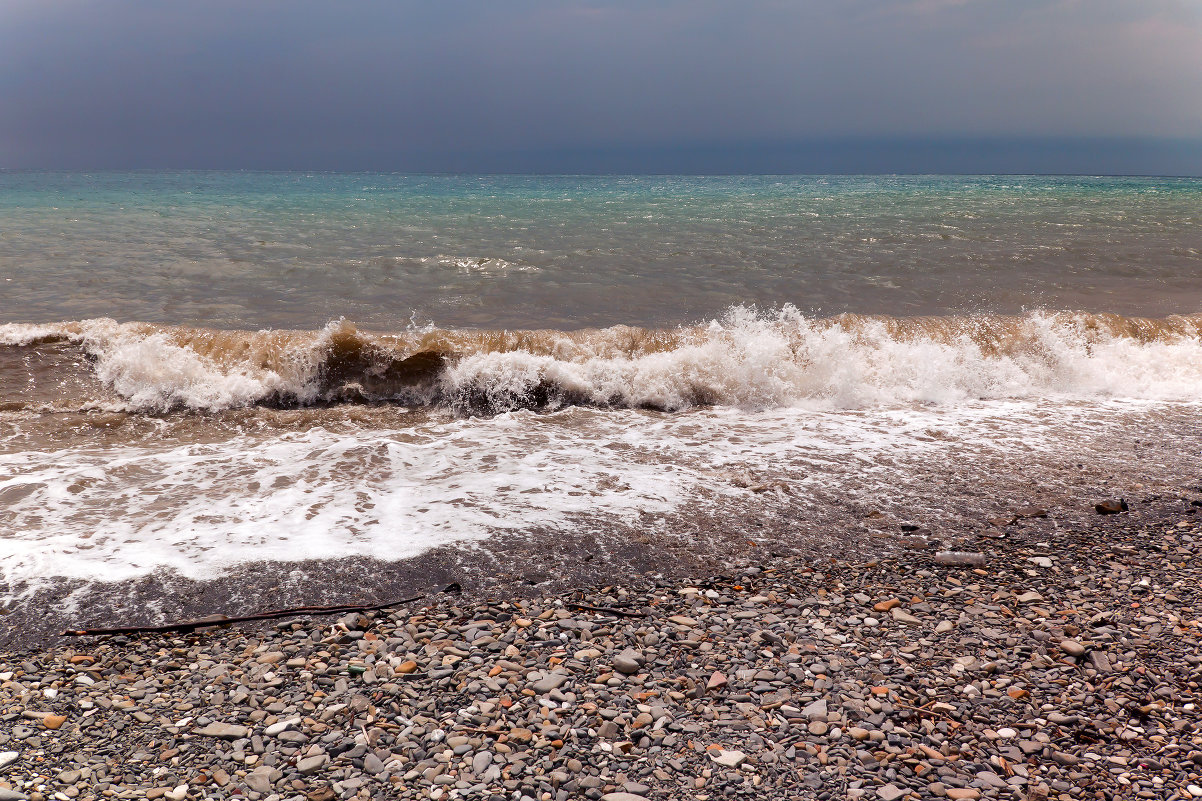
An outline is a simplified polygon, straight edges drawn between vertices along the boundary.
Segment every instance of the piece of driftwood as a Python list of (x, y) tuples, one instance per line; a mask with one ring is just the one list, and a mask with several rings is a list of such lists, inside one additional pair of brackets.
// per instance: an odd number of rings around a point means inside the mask
[(574, 602), (564, 602), (564, 605), (570, 608), (585, 611), (590, 611), (618, 616), (634, 618), (640, 618), (648, 616), (645, 613), (610, 607), (593, 606)]
[(235, 617), (213, 617), (171, 624), (72, 630), (63, 631), (61, 636), (91, 636), (151, 633), (184, 632), (200, 628), (222, 626), (234, 623), (275, 619), (293, 616), (311, 616), (357, 612), (375, 611), (421, 600), (425, 596), (418, 596), (375, 605), (347, 605), (294, 607)]

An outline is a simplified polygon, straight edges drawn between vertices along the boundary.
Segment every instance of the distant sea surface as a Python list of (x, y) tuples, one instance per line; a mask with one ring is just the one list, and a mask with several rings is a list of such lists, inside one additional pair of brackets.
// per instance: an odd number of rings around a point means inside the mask
[(203, 579), (249, 562), (360, 557), (396, 562), (436, 548), (485, 548), (497, 537), (569, 532), (605, 551), (635, 537), (671, 548), (723, 549), (800, 529), (798, 544), (834, 531), (975, 529), (1015, 505), (1078, 509), (1082, 498), (1121, 492), (1174, 493), (1202, 481), (1202, 179), (969, 177), (534, 177), (208, 172), (0, 172), (0, 592), (15, 601), (56, 578), (95, 583), (164, 574)]

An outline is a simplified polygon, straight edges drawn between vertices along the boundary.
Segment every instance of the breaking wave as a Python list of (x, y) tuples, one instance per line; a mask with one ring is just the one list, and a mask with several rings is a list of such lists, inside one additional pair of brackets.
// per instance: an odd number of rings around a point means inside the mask
[(676, 410), (699, 406), (858, 408), (886, 404), (1052, 396), (1195, 400), (1202, 398), (1202, 314), (1153, 319), (1066, 312), (1040, 312), (1014, 317), (984, 315), (909, 318), (849, 315), (814, 319), (789, 306), (771, 312), (737, 306), (709, 324), (671, 329), (625, 327), (575, 331), (510, 331), (418, 329), (395, 333), (366, 333), (343, 319), (316, 331), (238, 331), (188, 328), (101, 319), (42, 325), (0, 325), (0, 409), (36, 405), (49, 396), (37, 387), (56, 386), (54, 404), (90, 409), (115, 404), (129, 411), (220, 410), (256, 405), (303, 406), (349, 403), (393, 403), (411, 406), (441, 406), (466, 414), (575, 405)]

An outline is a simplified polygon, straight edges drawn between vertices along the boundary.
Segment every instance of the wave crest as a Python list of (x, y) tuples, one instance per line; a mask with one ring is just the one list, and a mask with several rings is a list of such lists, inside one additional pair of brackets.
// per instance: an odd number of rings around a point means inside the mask
[(254, 405), (306, 405), (389, 402), (410, 405), (442, 405), (466, 414), (579, 405), (676, 410), (708, 404), (759, 408), (804, 405), (843, 409), (894, 403), (954, 403), (961, 400), (1052, 395), (1187, 400), (1202, 399), (1202, 314), (1155, 319), (1061, 312), (1008, 317), (986, 315), (909, 318), (848, 315), (814, 319), (789, 306), (771, 312), (738, 306), (706, 325), (665, 330), (622, 326), (584, 331), (485, 331), (429, 329), (371, 335), (340, 319), (317, 331), (226, 331), (95, 320), (36, 326), (0, 325), (0, 348), (81, 348), (97, 378), (131, 409), (140, 411), (219, 410)]

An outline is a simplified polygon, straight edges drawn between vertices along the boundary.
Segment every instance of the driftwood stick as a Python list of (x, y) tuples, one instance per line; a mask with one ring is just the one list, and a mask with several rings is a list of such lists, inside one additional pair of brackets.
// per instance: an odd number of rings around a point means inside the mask
[(279, 609), (244, 616), (212, 618), (161, 625), (157, 625), (71, 630), (62, 631), (62, 636), (89, 636), (149, 633), (185, 632), (199, 628), (219, 626), (241, 622), (276, 619), (293, 616), (309, 616), (374, 611), (422, 600), (423, 595), (375, 605), (358, 605), (310, 606)]
[(614, 615), (623, 617), (638, 618), (647, 617), (645, 613), (610, 607), (606, 607), (594, 606), (572, 602), (564, 602), (565, 606), (574, 609)]

